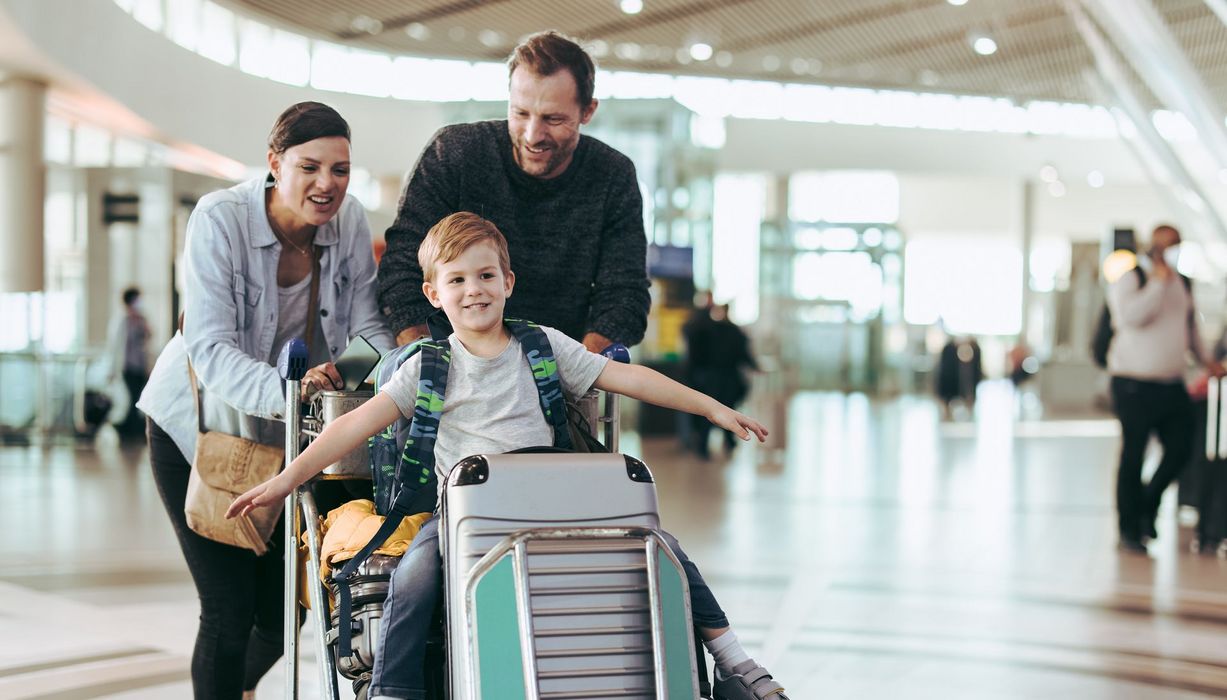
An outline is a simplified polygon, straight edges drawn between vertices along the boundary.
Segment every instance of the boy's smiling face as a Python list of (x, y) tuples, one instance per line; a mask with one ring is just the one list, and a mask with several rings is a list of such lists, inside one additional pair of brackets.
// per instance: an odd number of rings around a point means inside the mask
[(506, 298), (511, 295), (514, 284), (514, 273), (503, 273), (497, 252), (492, 242), (480, 242), (463, 251), (456, 259), (435, 265), (433, 282), (423, 282), (423, 291), (433, 307), (442, 308), (457, 333), (484, 333), (494, 329), (501, 329)]

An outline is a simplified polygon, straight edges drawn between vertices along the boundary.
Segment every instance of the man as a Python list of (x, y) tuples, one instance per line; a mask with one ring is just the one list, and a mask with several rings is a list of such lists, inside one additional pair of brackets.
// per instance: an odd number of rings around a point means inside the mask
[(426, 320), (432, 309), (422, 294), (422, 272), (415, 255), (428, 229), (449, 214), (468, 210), (492, 221), (506, 235), (517, 280), (515, 295), (507, 300), (507, 314), (557, 328), (597, 353), (613, 341), (633, 345), (643, 339), (649, 303), (642, 202), (633, 164), (627, 157), (599, 141), (580, 134), (580, 128), (591, 120), (599, 103), (593, 97), (595, 70), (592, 60), (575, 42), (553, 31), (533, 35), (514, 50), (509, 60), (510, 92), (508, 119), (447, 126), (437, 132), (419, 159), (403, 193), (396, 221), (386, 234), (387, 247), (379, 268), (380, 302), (400, 345), (427, 334)]
[[(1114, 409), (1121, 424), (1123, 441), (1117, 483), (1117, 502), (1121, 548), (1145, 553), (1145, 541), (1156, 537), (1155, 517), (1163, 492), (1188, 461), (1192, 444), (1193, 414), (1184, 382), (1188, 351), (1215, 376), (1224, 373), (1221, 364), (1206, 357), (1201, 346), (1189, 284), (1174, 270), (1180, 235), (1174, 227), (1162, 224), (1153, 231), (1149, 255), (1149, 271), (1126, 273), (1108, 287), (1108, 303), (1114, 329), (1108, 360)], [(1157, 434), (1163, 449), (1163, 458), (1148, 484), (1142, 484), (1141, 475), (1146, 447), (1152, 432)]]

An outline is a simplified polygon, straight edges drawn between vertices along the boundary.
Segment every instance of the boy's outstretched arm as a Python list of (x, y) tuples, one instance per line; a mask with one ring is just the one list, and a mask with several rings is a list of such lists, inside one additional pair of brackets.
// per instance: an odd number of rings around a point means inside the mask
[(748, 440), (752, 432), (762, 443), (769, 432), (761, 423), (722, 404), (711, 397), (687, 387), (647, 367), (609, 361), (594, 383), (597, 388), (627, 396), (660, 406), (703, 416), (716, 425), (732, 432), (744, 440)]
[(360, 445), (401, 416), (399, 409), (393, 400), (385, 394), (378, 394), (361, 406), (331, 422), (311, 444), (282, 472), (238, 497), (225, 512), (227, 519), (246, 514), (255, 508), (279, 502), (294, 489)]

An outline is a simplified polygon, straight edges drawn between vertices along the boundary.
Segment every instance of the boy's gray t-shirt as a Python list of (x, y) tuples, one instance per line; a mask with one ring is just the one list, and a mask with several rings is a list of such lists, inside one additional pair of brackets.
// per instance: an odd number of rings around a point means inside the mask
[[(513, 336), (504, 351), (492, 359), (473, 356), (454, 335), (449, 336), (451, 361), (441, 420), (435, 446), (436, 469), (441, 487), (452, 467), (461, 459), (475, 454), (501, 453), (520, 448), (553, 444), (553, 431), (543, 416), (536, 385), (519, 343)], [(564, 393), (573, 399), (581, 396), (592, 387), (609, 358), (590, 352), (580, 343), (552, 328), (542, 326), (555, 355)], [(412, 418), (420, 367), (420, 355), (415, 354), (404, 363), (382, 389), (396, 404), (404, 416)]]

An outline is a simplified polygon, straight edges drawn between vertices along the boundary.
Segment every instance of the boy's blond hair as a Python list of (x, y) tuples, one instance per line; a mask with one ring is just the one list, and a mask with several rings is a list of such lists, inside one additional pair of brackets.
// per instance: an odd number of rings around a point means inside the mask
[(456, 259), (471, 247), (482, 242), (488, 242), (494, 246), (502, 272), (506, 275), (510, 274), (509, 252), (505, 237), (492, 222), (470, 212), (457, 212), (446, 217), (432, 227), (419, 247), (418, 258), (423, 274), (423, 280), (433, 284), (437, 265), (444, 264)]

